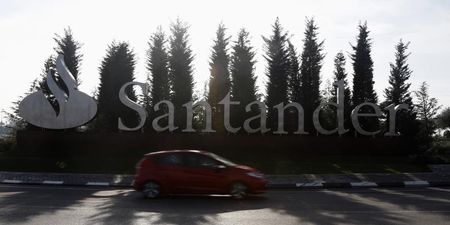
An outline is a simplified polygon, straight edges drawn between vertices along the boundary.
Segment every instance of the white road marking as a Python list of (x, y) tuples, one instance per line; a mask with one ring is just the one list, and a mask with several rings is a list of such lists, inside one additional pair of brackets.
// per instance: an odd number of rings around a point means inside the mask
[(23, 183), (23, 181), (21, 180), (14, 180), (6, 179), (1, 182), (3, 183), (16, 184)]
[(405, 188), (406, 187), (425, 187), (429, 186), (429, 182), (425, 181), (420, 181), (420, 180), (418, 181), (404, 181)]
[(321, 182), (310, 182), (308, 183), (296, 183), (296, 187), (322, 187), (323, 185), (323, 183)]
[(65, 183), (62, 181), (56, 181), (50, 180), (46, 180), (41, 183), (43, 184), (48, 184), (59, 185)]
[(87, 182), (86, 185), (91, 186), (109, 186), (109, 183), (107, 182)]
[(352, 182), (350, 183), (352, 187), (378, 187), (378, 185), (376, 183), (372, 182)]
[[(24, 185), (22, 184), (18, 185), (12, 184), (13, 183), (9, 184), (3, 183), (5, 184), (0, 185), (0, 188), (10, 189), (12, 187), (23, 189), (42, 189), (61, 190), (65, 190), (84, 191), (99, 191), (104, 190), (104, 186), (98, 186), (100, 187), (92, 186), (72, 186), (74, 187), (68, 186), (48, 186), (32, 184), (28, 185)], [(115, 188), (112, 190), (125, 190), (122, 188)], [(131, 188), (129, 189), (125, 189), (128, 190), (132, 190)]]

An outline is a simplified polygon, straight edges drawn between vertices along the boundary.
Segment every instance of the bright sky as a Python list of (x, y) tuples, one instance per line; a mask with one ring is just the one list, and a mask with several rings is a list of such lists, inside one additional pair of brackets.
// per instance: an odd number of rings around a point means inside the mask
[[(226, 25), (228, 34), (235, 38), (239, 28), (244, 27), (250, 32), (253, 45), (257, 52), (256, 72), (261, 92), (266, 80), (264, 71), (266, 64), (263, 58), (264, 45), (261, 36), (270, 35), (275, 18), (279, 17), (282, 25), (292, 36), (293, 42), (301, 52), (305, 18), (314, 16), (319, 27), (319, 38), (325, 39), (324, 50), (326, 54), (322, 71), (323, 83), (332, 76), (333, 66), (333, 58), (340, 49), (346, 53), (351, 51), (350, 43), (355, 43), (358, 22), (367, 20), (373, 42), (374, 78), (380, 100), (384, 98), (381, 90), (388, 86), (389, 64), (394, 58), (394, 46), (400, 38), (411, 42), (409, 63), (413, 72), (411, 79), (413, 91), (423, 81), (427, 81), (430, 86), (431, 95), (439, 100), (440, 104), (450, 107), (450, 95), (448, 90), (450, 61), (450, 1), (440, 0), (423, 1), (419, 0), (379, 1), (350, 0), (334, 1), (283, 1), (245, 1), (241, 0), (213, 1), (118, 1), (104, 0), (92, 1), (88, 0), (70, 1), (59, 0), (21, 1), (0, 0), (0, 104), (0, 109), (8, 110), (14, 101), (28, 89), (31, 81), (41, 73), (45, 59), (54, 52), (54, 33), (63, 34), (63, 29), (70, 26), (76, 39), (83, 44), (81, 52), (84, 56), (81, 68), (81, 91), (92, 94), (99, 82), (99, 67), (107, 47), (113, 40), (126, 41), (133, 47), (137, 57), (136, 81), (144, 81), (147, 74), (145, 63), (149, 37), (161, 24), (168, 33), (170, 24), (178, 17), (190, 24), (190, 43), (195, 56), (194, 60), (196, 87), (200, 92), (209, 75), (209, 55), (217, 27), (221, 21)], [(346, 68), (351, 73), (351, 65), (349, 60)]]

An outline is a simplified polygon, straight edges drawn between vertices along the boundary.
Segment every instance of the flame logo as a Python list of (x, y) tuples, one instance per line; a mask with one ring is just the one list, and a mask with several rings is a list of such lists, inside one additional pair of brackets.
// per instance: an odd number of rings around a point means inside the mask
[(64, 57), (61, 53), (56, 60), (56, 69), (67, 88), (68, 93), (65, 93), (57, 84), (50, 71), (47, 74), (46, 81), (50, 91), (54, 96), (59, 105), (59, 113), (57, 113), (41, 90), (31, 94), (23, 99), (19, 106), (19, 113), (26, 121), (36, 126), (51, 129), (64, 129), (77, 127), (90, 121), (95, 115), (97, 110), (97, 106), (94, 100), (86, 94), (77, 90), (77, 85), (75, 80), (66, 66), (64, 62)]

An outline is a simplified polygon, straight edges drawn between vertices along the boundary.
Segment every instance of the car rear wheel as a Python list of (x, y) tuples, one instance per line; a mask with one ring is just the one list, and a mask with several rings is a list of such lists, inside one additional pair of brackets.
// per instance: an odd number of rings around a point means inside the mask
[(230, 195), (235, 199), (242, 199), (246, 197), (248, 193), (248, 187), (244, 184), (240, 182), (236, 182), (232, 184), (230, 190)]
[(146, 198), (151, 199), (159, 197), (161, 192), (161, 188), (159, 184), (155, 182), (151, 181), (150, 181), (146, 183), (145, 182), (142, 193), (145, 199)]

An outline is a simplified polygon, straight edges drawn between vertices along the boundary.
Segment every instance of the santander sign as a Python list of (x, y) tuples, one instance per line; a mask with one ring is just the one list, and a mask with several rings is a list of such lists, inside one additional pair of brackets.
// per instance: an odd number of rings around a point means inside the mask
[(58, 104), (59, 108), (58, 112), (54, 109), (44, 94), (42, 90), (40, 90), (24, 98), (19, 106), (19, 113), (26, 121), (36, 126), (51, 129), (66, 129), (80, 126), (90, 121), (95, 116), (97, 109), (96, 102), (91, 97), (84, 93), (77, 90), (77, 85), (72, 75), (64, 63), (64, 56), (60, 54), (56, 60), (56, 68), (69, 93), (65, 93), (57, 84), (50, 72), (47, 73), (46, 80), (48, 87)]
[[(347, 133), (349, 130), (344, 127), (344, 81), (340, 80), (333, 84), (337, 89), (337, 102), (326, 102), (319, 105), (315, 110), (312, 118), (314, 126), (319, 134), (330, 135), (336, 133), (340, 135)], [(240, 107), (240, 102), (231, 100), (229, 92), (218, 104), (223, 105), (224, 112), (224, 119), (223, 123), (226, 130), (231, 133), (235, 133), (242, 129), (249, 133), (266, 133), (272, 130), (266, 127), (267, 113), (267, 106), (262, 102), (256, 101), (252, 102), (245, 106), (245, 109), (248, 113), (254, 104), (260, 108), (260, 115), (246, 119), (241, 127), (232, 127), (230, 121), (231, 107)], [(118, 117), (118, 129), (128, 131), (135, 131), (141, 129), (144, 125), (147, 118), (147, 113), (144, 107), (133, 101), (126, 96), (125, 89), (129, 86), (138, 86), (142, 88), (144, 95), (147, 94), (149, 87), (147, 83), (133, 82), (129, 82), (123, 85), (119, 93), (120, 102), (138, 113), (140, 122), (136, 127), (127, 127)], [(366, 102), (355, 107), (351, 113), (351, 121), (355, 131), (363, 135), (374, 135), (379, 134), (382, 130), (370, 131), (364, 130), (360, 124), (358, 118), (363, 117), (380, 117), (384, 116), (380, 107), (374, 103)], [(278, 127), (272, 132), (275, 134), (289, 134), (284, 128), (284, 116), (287, 110), (292, 108), (296, 109), (298, 118), (297, 129), (293, 134), (309, 134), (304, 129), (304, 113), (303, 108), (299, 103), (293, 102), (286, 104), (281, 103), (274, 106), (278, 113)], [(186, 128), (181, 132), (197, 132), (192, 127), (193, 112), (195, 107), (202, 107), (205, 111), (205, 117), (206, 124), (202, 132), (207, 132), (212, 133), (216, 132), (212, 127), (212, 112), (211, 107), (207, 101), (201, 101), (195, 102), (190, 101), (181, 106), (186, 107)], [(154, 105), (154, 111), (160, 110), (162, 105), (166, 105), (168, 112), (153, 119), (152, 124), (153, 129), (158, 132), (167, 131), (172, 131), (180, 129), (174, 125), (174, 117), (175, 107), (170, 101), (164, 100)], [(330, 105), (336, 108), (337, 120), (337, 127), (330, 130), (323, 128), (318, 117), (325, 105)], [(400, 134), (395, 131), (396, 119), (396, 114), (401, 110), (408, 110), (408, 106), (405, 104), (389, 105), (384, 109), (388, 111), (389, 120), (388, 131), (383, 135), (388, 136), (397, 136)], [(251, 127), (250, 124), (254, 120), (259, 120), (260, 127)], [(372, 109), (373, 113), (364, 113), (360, 112), (363, 107)], [(163, 126), (159, 125), (162, 119), (169, 121)]]
[[(63, 55), (59, 55), (56, 60), (56, 68), (62, 80), (67, 87), (68, 93), (64, 92), (57, 84), (50, 72), (47, 74), (46, 81), (59, 106), (59, 111), (55, 110), (41, 90), (26, 96), (19, 106), (19, 113), (26, 121), (36, 126), (49, 129), (66, 129), (81, 126), (94, 118), (97, 111), (97, 105), (93, 98), (78, 90), (76, 83), (72, 75), (65, 65)], [(287, 104), (281, 103), (273, 107), (277, 112), (278, 126), (272, 130), (266, 126), (267, 116), (267, 107), (263, 102), (255, 101), (245, 106), (247, 113), (255, 105), (260, 108), (260, 114), (246, 119), (240, 127), (233, 127), (230, 122), (231, 113), (231, 107), (242, 107), (239, 101), (232, 101), (229, 92), (219, 103), (223, 108), (224, 128), (231, 133), (235, 133), (242, 129), (249, 133), (266, 133), (272, 131), (273, 134), (288, 134), (284, 126), (284, 116), (287, 110), (295, 109), (298, 119), (297, 128), (294, 134), (309, 134), (304, 129), (304, 113), (303, 108), (299, 103), (293, 102)], [(344, 126), (344, 80), (333, 83), (337, 90), (337, 102), (322, 102), (315, 110), (311, 119), (318, 133), (325, 135), (337, 134), (341, 135), (346, 133), (350, 130)], [(376, 117), (389, 116), (388, 131), (383, 135), (388, 136), (399, 136), (395, 129), (396, 121), (396, 114), (401, 110), (409, 110), (407, 104), (389, 105), (385, 109), (388, 115), (384, 115), (380, 107), (374, 103), (366, 102), (354, 107), (351, 113), (351, 121), (355, 131), (363, 135), (378, 135), (382, 130), (368, 131), (363, 129), (358, 121), (360, 117)], [(127, 127), (119, 116), (118, 121), (118, 130), (135, 131), (142, 129), (147, 119), (148, 113), (143, 106), (131, 100), (126, 94), (125, 89), (130, 86), (138, 86), (143, 90), (144, 96), (148, 93), (149, 85), (141, 82), (128, 82), (122, 86), (118, 94), (121, 103), (135, 111), (139, 118), (139, 124), (134, 127)], [(152, 128), (158, 132), (179, 130), (174, 124), (175, 112), (175, 107), (173, 103), (164, 99), (153, 106), (154, 111), (162, 110), (164, 104), (168, 109), (166, 113), (154, 118), (152, 122)], [(211, 133), (217, 132), (212, 128), (212, 110), (208, 102), (204, 101), (195, 102), (190, 101), (181, 106), (186, 108), (186, 127), (180, 132), (196, 132), (192, 124), (194, 108), (201, 107), (205, 112), (205, 127), (200, 131)], [(336, 108), (337, 126), (333, 129), (328, 130), (323, 127), (319, 119), (319, 115), (324, 106), (331, 106)], [(361, 108), (371, 108), (372, 113), (362, 113)], [(259, 127), (249, 126), (253, 120), (259, 121)]]

